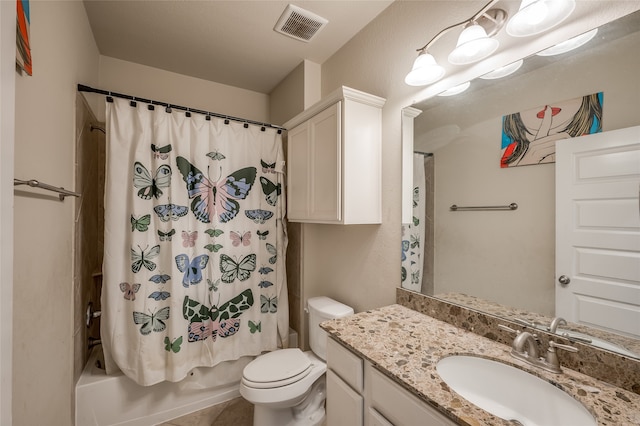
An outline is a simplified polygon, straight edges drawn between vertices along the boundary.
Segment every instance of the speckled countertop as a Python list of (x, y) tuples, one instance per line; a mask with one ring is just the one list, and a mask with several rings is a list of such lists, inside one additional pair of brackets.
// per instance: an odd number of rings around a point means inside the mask
[(420, 398), (462, 425), (510, 425), (514, 424), (492, 415), (468, 402), (450, 390), (436, 372), (436, 362), (447, 355), (468, 354), (496, 360), (520, 368), (552, 383), (582, 403), (595, 417), (600, 425), (640, 425), (640, 396), (583, 374), (565, 368), (563, 374), (552, 374), (510, 357), (510, 347), (466, 331), (423, 314), (396, 304), (373, 310), (362, 312), (345, 318), (323, 322), (321, 326), (333, 337), (354, 352), (371, 362), (382, 372)]

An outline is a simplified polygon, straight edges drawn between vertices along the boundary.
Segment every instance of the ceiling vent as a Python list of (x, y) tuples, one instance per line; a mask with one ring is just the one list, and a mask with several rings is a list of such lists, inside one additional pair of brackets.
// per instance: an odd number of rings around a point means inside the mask
[(294, 5), (289, 4), (281, 16), (274, 28), (275, 31), (301, 41), (309, 42), (329, 21), (309, 11), (308, 11)]

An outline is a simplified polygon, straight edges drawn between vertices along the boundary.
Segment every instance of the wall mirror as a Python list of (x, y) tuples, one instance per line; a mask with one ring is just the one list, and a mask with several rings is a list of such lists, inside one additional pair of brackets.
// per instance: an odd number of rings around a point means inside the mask
[[(403, 224), (402, 247), (403, 269), (403, 288), (505, 317), (510, 320), (521, 319), (546, 328), (555, 314), (555, 163), (500, 168), (501, 152), (502, 116), (600, 92), (604, 93), (602, 123), (603, 132), (639, 125), (638, 104), (640, 100), (640, 58), (637, 53), (640, 42), (640, 12), (635, 12), (599, 28), (595, 37), (579, 49), (557, 56), (534, 56), (526, 58), (520, 71), (499, 80), (475, 79), (467, 92), (451, 97), (432, 97), (411, 106), (418, 115), (413, 122), (413, 151), (424, 155), (414, 155), (414, 180), (425, 183), (419, 197), (402, 202), (423, 211), (414, 216), (414, 223)], [(640, 341), (634, 337), (579, 324), (569, 324), (561, 331), (572, 331), (575, 338), (587, 336), (595, 346), (640, 359)], [(516, 202), (517, 209), (465, 211), (453, 211), (450, 206), (508, 206)]]

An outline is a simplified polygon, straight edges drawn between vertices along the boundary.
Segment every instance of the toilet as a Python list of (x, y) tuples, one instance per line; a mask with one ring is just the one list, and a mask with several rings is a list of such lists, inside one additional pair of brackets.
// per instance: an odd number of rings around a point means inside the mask
[(314, 297), (307, 300), (307, 307), (309, 315), (309, 343), (312, 351), (304, 352), (297, 348), (281, 349), (257, 357), (244, 368), (240, 388), (240, 395), (254, 405), (254, 426), (313, 426), (322, 424), (325, 417), (325, 400), (326, 396), (325, 383), (327, 334), (318, 326), (321, 322), (332, 319), (345, 317), (354, 313), (352, 308), (327, 297)]

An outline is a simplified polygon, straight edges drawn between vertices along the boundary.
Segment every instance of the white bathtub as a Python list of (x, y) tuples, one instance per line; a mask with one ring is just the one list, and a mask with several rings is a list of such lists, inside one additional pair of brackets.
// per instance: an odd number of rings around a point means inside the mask
[(139, 426), (148, 426), (156, 424), (239, 397), (239, 383), (244, 366), (254, 358), (246, 357), (236, 361), (222, 363), (215, 367), (195, 369), (189, 377), (178, 383), (164, 382), (148, 387), (140, 386), (122, 374), (106, 376), (105, 370), (98, 368), (96, 362), (104, 363), (101, 346), (94, 347), (87, 363), (76, 385), (76, 426), (116, 425)]

